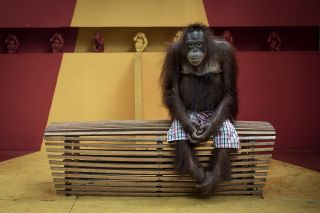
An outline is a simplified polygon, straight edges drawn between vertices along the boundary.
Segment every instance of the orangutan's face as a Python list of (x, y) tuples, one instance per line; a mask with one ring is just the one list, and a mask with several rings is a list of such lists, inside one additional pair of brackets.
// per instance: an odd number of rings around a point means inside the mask
[(203, 62), (206, 55), (206, 49), (204, 36), (204, 32), (200, 30), (198, 31), (192, 31), (194, 32), (187, 33), (186, 38), (187, 51), (187, 56), (189, 63), (193, 66), (198, 66)]

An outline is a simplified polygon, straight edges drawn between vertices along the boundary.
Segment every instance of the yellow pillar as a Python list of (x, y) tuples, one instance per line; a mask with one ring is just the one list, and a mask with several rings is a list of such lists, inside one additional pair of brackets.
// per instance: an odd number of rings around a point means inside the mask
[(142, 52), (138, 52), (135, 54), (134, 61), (134, 73), (135, 91), (135, 119), (138, 120), (138, 119), (141, 120), (142, 118)]

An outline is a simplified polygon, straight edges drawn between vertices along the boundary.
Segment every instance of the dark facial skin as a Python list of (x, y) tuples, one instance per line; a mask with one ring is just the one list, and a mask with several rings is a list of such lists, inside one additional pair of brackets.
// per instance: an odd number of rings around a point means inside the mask
[(203, 61), (206, 55), (206, 49), (204, 35), (203, 31), (195, 31), (188, 33), (186, 36), (187, 53), (187, 57), (190, 64), (195, 67), (200, 65)]

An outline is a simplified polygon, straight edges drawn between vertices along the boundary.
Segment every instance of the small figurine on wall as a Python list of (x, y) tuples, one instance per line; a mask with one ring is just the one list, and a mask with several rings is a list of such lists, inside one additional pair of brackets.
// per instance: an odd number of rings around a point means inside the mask
[(94, 33), (92, 40), (92, 47), (94, 52), (104, 52), (104, 40), (103, 35), (99, 32), (95, 32), (97, 33)]
[(175, 34), (173, 41), (174, 42), (178, 42), (180, 39), (183, 33), (182, 31), (177, 31)]
[(58, 53), (62, 52), (62, 49), (64, 44), (64, 40), (61, 34), (59, 33), (54, 33), (52, 37), (50, 39), (50, 43), (51, 51), (54, 53)]
[(224, 31), (222, 35), (223, 39), (229, 43), (229, 44), (233, 46), (233, 37), (230, 31), (226, 30), (227, 31)]
[(148, 40), (145, 34), (141, 32), (139, 32), (133, 39), (135, 42), (135, 48), (137, 52), (143, 52), (147, 46), (148, 44)]
[(11, 34), (6, 38), (5, 43), (7, 48), (7, 52), (10, 54), (18, 53), (17, 52), (19, 47), (19, 43), (20, 45), (18, 38), (13, 34)]
[(281, 43), (282, 41), (279, 35), (277, 35), (279, 34), (275, 32), (271, 32), (269, 35), (268, 39), (267, 41), (270, 47), (270, 50), (273, 51), (280, 51)]

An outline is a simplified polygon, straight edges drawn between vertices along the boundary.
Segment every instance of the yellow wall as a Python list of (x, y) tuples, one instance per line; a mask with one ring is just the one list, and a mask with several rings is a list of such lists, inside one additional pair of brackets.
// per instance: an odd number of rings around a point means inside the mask
[(122, 119), (134, 119), (134, 88), (133, 63), (134, 53), (79, 53), (77, 54), (71, 53), (69, 54), (64, 54), (58, 78), (48, 123), (55, 121), (59, 122), (68, 121), (84, 121)]
[(157, 52), (153, 53), (143, 53), (142, 58), (142, 115), (143, 119), (167, 119), (168, 115), (167, 110), (163, 106), (161, 102), (161, 94), (159, 82), (159, 78), (163, 61), (165, 54), (164, 52)]
[[(134, 59), (135, 53), (82, 53), (74, 54), (64, 54), (58, 78), (52, 105), (50, 112), (48, 123), (54, 122), (75, 121), (95, 121), (102, 120), (135, 119), (135, 100)], [(142, 119), (168, 119), (167, 110), (162, 106), (159, 82), (159, 78), (165, 52), (155, 52), (153, 53), (142, 53), (141, 60), (141, 70), (142, 94), (141, 98), (142, 108)]]
[[(112, 0), (77, 0), (71, 27), (79, 27), (77, 42), (74, 53), (64, 54), (53, 100), (48, 122), (79, 121), (90, 121), (120, 119), (135, 119), (137, 112), (142, 112), (141, 119), (164, 119), (168, 118), (166, 109), (162, 106), (160, 93), (159, 78), (163, 59), (167, 45), (171, 42), (176, 31), (191, 23), (198, 22), (208, 24), (202, 0), (122, 0), (118, 1)], [(142, 53), (139, 63), (134, 64), (135, 55), (133, 38), (138, 31), (144, 32), (150, 40), (146, 52)], [(95, 31), (103, 32), (105, 40), (105, 53), (91, 53), (91, 38)], [(140, 72), (134, 72), (135, 67), (141, 67)], [(134, 77), (134, 73), (141, 75), (138, 79)], [(140, 86), (134, 83), (142, 82)], [(135, 111), (135, 106), (142, 107), (138, 108)], [(139, 92), (141, 87), (141, 97)]]
[(122, 26), (126, 27), (128, 26), (141, 27), (156, 26), (185, 26), (191, 23), (196, 22), (208, 23), (202, 0), (122, 0), (118, 1), (112, 0), (77, 0), (71, 26), (82, 27), (103, 27)]

